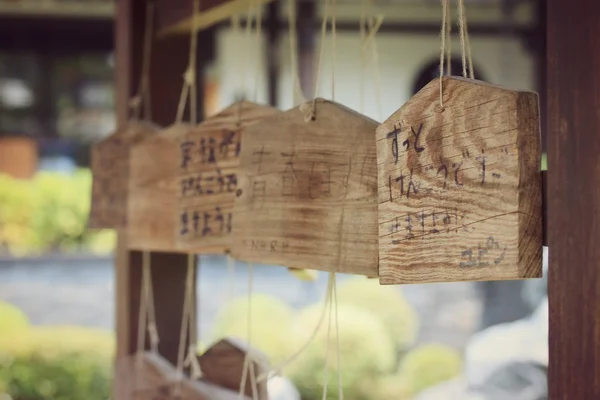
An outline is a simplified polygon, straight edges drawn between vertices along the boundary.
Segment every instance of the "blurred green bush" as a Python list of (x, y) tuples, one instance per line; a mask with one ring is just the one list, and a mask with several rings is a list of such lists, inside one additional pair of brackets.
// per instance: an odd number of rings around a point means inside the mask
[(111, 362), (115, 345), (112, 333), (79, 327), (57, 326), (47, 326), (31, 327), (25, 316), (16, 307), (0, 302), (0, 321), (2, 322), (0, 330), (0, 397), (5, 393), (15, 400), (106, 400), (110, 398), (111, 382)]
[(22, 311), (17, 307), (8, 303), (0, 301), (0, 337), (3, 336), (20, 332), (27, 331), (30, 327), (30, 323), (28, 318), (23, 311)]
[[(295, 350), (295, 341), (292, 333), (293, 311), (287, 304), (271, 296), (256, 293), (251, 296), (252, 311), (251, 316), (252, 320), (251, 345), (268, 355), (272, 364), (279, 364)], [(249, 296), (242, 296), (232, 300), (223, 307), (215, 320), (212, 337), (212, 343), (226, 336), (232, 336), (247, 340), (248, 331), (247, 316)]]
[(440, 344), (428, 344), (417, 347), (406, 355), (401, 362), (398, 373), (400, 379), (413, 395), (425, 389), (460, 375), (462, 371), (462, 360), (458, 351), (450, 347)]
[[(352, 305), (338, 304), (339, 339), (342, 383), (345, 400), (373, 400), (373, 393), (379, 378), (392, 369), (395, 360), (393, 343), (381, 321), (376, 316), (361, 308)], [(338, 386), (338, 368), (335, 337), (336, 333), (335, 325), (331, 327), (331, 342), (327, 344), (327, 316), (325, 321), (314, 340), (307, 348), (284, 372), (296, 385), (303, 399), (320, 399), (322, 395), (324, 376), (325, 357), (329, 349), (329, 371), (327, 393), (327, 398), (337, 398)], [(323, 304), (317, 304), (302, 311), (297, 317), (295, 330), (303, 342), (307, 340), (316, 327), (323, 310)]]
[(87, 232), (87, 223), (90, 206), (92, 176), (88, 169), (80, 169), (71, 175), (47, 172), (39, 172), (31, 181), (19, 180), (0, 174), (0, 249), (15, 255), (23, 255), (54, 251), (71, 252), (81, 251), (97, 253), (108, 253), (113, 250), (115, 243), (115, 233), (110, 231)]
[(339, 284), (337, 288), (338, 302), (357, 306), (378, 317), (383, 324), (389, 337), (394, 342), (397, 358), (413, 344), (417, 337), (419, 326), (418, 315), (404, 297), (401, 291), (396, 287), (380, 285), (377, 279), (368, 279), (364, 277), (352, 277)]

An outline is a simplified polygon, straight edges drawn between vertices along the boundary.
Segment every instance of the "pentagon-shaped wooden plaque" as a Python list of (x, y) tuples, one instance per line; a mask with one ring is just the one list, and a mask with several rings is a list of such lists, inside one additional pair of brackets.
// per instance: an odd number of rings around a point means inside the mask
[[(212, 345), (198, 358), (204, 378), (205, 380), (221, 387), (230, 389), (238, 392), (242, 381), (245, 358), (247, 353), (251, 351), (250, 360), (253, 365), (254, 381), (250, 377), (250, 372), (247, 376), (244, 392), (248, 397), (252, 397), (253, 390), (252, 386), (252, 382), (256, 382), (258, 377), (269, 372), (270, 366), (267, 355), (249, 346), (246, 342), (236, 338), (231, 337), (222, 339)], [(258, 400), (268, 400), (267, 381), (263, 380), (262, 382), (257, 382), (256, 389)]]
[(126, 227), (128, 222), (127, 204), (128, 200), (128, 185), (130, 170), (130, 151), (131, 147), (156, 133), (160, 129), (156, 126), (144, 121), (136, 122), (130, 121), (109, 137), (93, 145), (91, 151), (91, 168), (93, 176), (91, 203), (88, 225), (89, 229), (122, 229)]
[(177, 251), (174, 238), (175, 224), (174, 215), (177, 205), (179, 187), (177, 177), (179, 173), (179, 166), (177, 162), (179, 155), (179, 141), (186, 134), (192, 131), (194, 127), (188, 124), (176, 124), (161, 131), (152, 137), (132, 147), (131, 152), (128, 208), (129, 222), (127, 229), (127, 243), (129, 248), (138, 250), (172, 252)]
[[(151, 352), (144, 352), (139, 354), (121, 358), (117, 361), (116, 372), (117, 378), (115, 392), (119, 394), (117, 398), (141, 400), (151, 399), (156, 400), (239, 400), (238, 392), (230, 390), (202, 380), (194, 380), (185, 375), (178, 381), (177, 371), (175, 367), (162, 357)], [(249, 400), (247, 396), (243, 396), (243, 400)]]
[(237, 172), (239, 164), (239, 156), (243, 141), (243, 133), (246, 128), (280, 111), (274, 108), (249, 102), (243, 101), (234, 104), (214, 116), (210, 117), (194, 128), (178, 138), (178, 161), (177, 182), (178, 188), (176, 209), (173, 215), (175, 219), (175, 245), (178, 250), (201, 254), (227, 252), (230, 247), (232, 223), (232, 214), (237, 186)]
[(316, 119), (305, 121), (311, 102), (266, 119), (246, 129), (241, 153), (238, 180), (239, 188), (234, 210), (233, 241), (232, 254), (240, 260), (298, 268), (307, 268), (374, 276), (378, 276), (377, 257), (377, 194), (375, 140), (376, 122), (336, 103), (320, 99), (316, 103)]
[(542, 223), (540, 159), (540, 128), (538, 98), (537, 93), (511, 90), (479, 81), (453, 77), (443, 77), (443, 110), (439, 102), (439, 79), (433, 80), (377, 128), (380, 283), (385, 284), (518, 279), (540, 277), (542, 273)]

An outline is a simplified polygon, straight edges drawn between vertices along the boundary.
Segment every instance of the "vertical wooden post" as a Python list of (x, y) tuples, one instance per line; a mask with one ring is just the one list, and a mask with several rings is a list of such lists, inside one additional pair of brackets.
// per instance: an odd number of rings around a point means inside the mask
[(596, 0), (548, 0), (547, 9), (548, 92), (548, 190), (549, 290), (550, 321), (549, 330), (549, 399), (554, 400), (584, 400), (600, 398), (600, 111), (600, 3)]
[[(158, 332), (160, 337), (159, 350), (162, 356), (174, 363), (176, 362), (182, 313), (186, 274), (187, 256), (183, 254), (152, 253), (151, 260)], [(122, 123), (128, 119), (128, 101), (137, 88), (141, 66), (146, 2), (135, 0), (121, 0), (116, 2), (117, 10), (115, 42), (116, 56), (116, 98), (118, 122)], [(174, 122), (177, 105), (183, 81), (182, 76), (188, 64), (189, 48), (189, 36), (185, 35), (164, 39), (155, 39), (153, 43), (150, 88), (152, 96), (152, 120), (160, 125), (166, 126)], [(133, 354), (137, 345), (136, 341), (141, 277), (141, 253), (128, 250), (124, 235), (119, 235), (119, 240), (116, 258), (116, 308), (117, 358)], [(117, 392), (114, 400), (130, 400), (119, 398)]]

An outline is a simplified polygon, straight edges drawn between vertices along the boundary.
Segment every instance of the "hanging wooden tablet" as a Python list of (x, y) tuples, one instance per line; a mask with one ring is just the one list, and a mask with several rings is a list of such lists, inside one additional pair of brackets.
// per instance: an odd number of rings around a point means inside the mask
[[(270, 365), (267, 356), (257, 350), (252, 348), (245, 342), (239, 339), (231, 337), (220, 340), (207, 349), (199, 358), (201, 369), (205, 380), (221, 387), (240, 392), (239, 391), (242, 380), (244, 364), (246, 355), (250, 352), (251, 362), (253, 365), (252, 372), (255, 378), (251, 378), (249, 373), (245, 383), (244, 392), (248, 397), (252, 397), (253, 390), (252, 383), (257, 381), (258, 376), (265, 374), (269, 371)], [(265, 379), (261, 382), (257, 382), (256, 387), (256, 391), (258, 395), (258, 400), (268, 400), (267, 383)]]
[(152, 137), (133, 146), (131, 152), (128, 207), (129, 223), (127, 229), (128, 247), (138, 250), (174, 252), (177, 250), (174, 238), (175, 222), (173, 215), (177, 206), (178, 193), (180, 189), (177, 178), (180, 168), (178, 164), (180, 139), (193, 130), (193, 125), (179, 123), (163, 130)]
[(309, 268), (373, 276), (377, 276), (377, 196), (375, 140), (376, 122), (333, 102), (316, 99), (314, 120), (304, 120), (311, 107), (312, 101), (266, 119), (246, 129), (240, 159), (237, 196), (234, 211), (233, 242), (232, 253), (236, 258), (250, 262), (280, 265), (296, 268)]
[(177, 175), (178, 188), (176, 209), (172, 216), (175, 220), (175, 245), (177, 250), (201, 254), (212, 253), (221, 253), (229, 250), (233, 207), (237, 185), (237, 173), (243, 133), (246, 128), (279, 111), (274, 108), (244, 101), (234, 104), (217, 114), (208, 118), (178, 138)]
[[(173, 399), (186, 400), (238, 400), (239, 396), (237, 391), (230, 390), (202, 380), (194, 380), (184, 375), (179, 382), (176, 368), (160, 356), (149, 351), (118, 359), (116, 373), (119, 378), (116, 382), (116, 388), (117, 398), (143, 400), (149, 399), (160, 400), (169, 400)], [(246, 400), (250, 398), (242, 396)]]
[(127, 224), (128, 216), (127, 212), (128, 192), (128, 183), (130, 171), (130, 151), (131, 147), (158, 132), (158, 127), (147, 122), (141, 121), (130, 121), (107, 138), (92, 146), (91, 155), (91, 168), (93, 177), (91, 203), (88, 225), (89, 229), (123, 229)]
[(379, 193), (379, 239), (380, 283), (385, 284), (515, 279), (540, 277), (542, 272), (542, 231), (540, 163), (540, 126), (537, 93), (511, 90), (474, 80), (452, 77), (443, 77), (443, 108), (440, 108), (440, 79), (433, 80), (377, 128), (377, 146)]

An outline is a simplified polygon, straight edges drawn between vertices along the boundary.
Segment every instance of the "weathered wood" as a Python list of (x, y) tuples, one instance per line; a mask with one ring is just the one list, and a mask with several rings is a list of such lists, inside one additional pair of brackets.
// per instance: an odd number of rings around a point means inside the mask
[(240, 159), (237, 196), (234, 210), (233, 241), (232, 254), (240, 260), (298, 268), (308, 268), (373, 276), (377, 276), (377, 228), (375, 130), (377, 123), (334, 102), (318, 99), (316, 103), (316, 116), (314, 120), (305, 121), (311, 102), (266, 119), (246, 129)]
[(600, 75), (595, 72), (600, 70), (600, 2), (593, 0), (549, 0), (547, 4), (548, 100), (548, 225), (549, 275), (548, 279), (549, 313), (549, 363), (548, 380), (549, 400), (600, 399), (600, 262), (600, 134)]
[(189, 34), (192, 29), (203, 30), (228, 19), (234, 15), (246, 12), (253, 7), (259, 7), (274, 0), (203, 0), (199, 2), (200, 10), (197, 14), (193, 14), (193, 0), (159, 0), (157, 6), (159, 18), (158, 21), (158, 30), (160, 36)]
[(131, 152), (128, 208), (129, 220), (127, 231), (129, 248), (138, 250), (157, 251), (175, 251), (175, 220), (173, 216), (176, 208), (179, 187), (176, 178), (179, 172), (178, 158), (179, 154), (178, 141), (193, 129), (192, 125), (184, 124), (175, 124), (131, 148)]
[[(181, 325), (188, 255), (181, 254), (151, 253), (151, 265), (157, 329), (160, 337), (159, 350), (161, 356), (172, 362), (176, 362), (179, 346), (179, 329), (172, 329)], [(116, 29), (114, 46), (116, 57), (116, 111), (119, 126), (127, 122), (129, 100), (138, 87), (141, 69), (146, 17), (146, 6), (149, 2), (133, 0), (116, 1), (117, 13), (115, 24)], [(129, 250), (125, 235), (120, 232), (117, 255), (115, 262), (115, 299), (117, 350), (117, 360), (134, 353), (137, 347), (138, 318), (141, 284), (142, 258), (140, 252)], [(181, 91), (180, 85), (165, 77), (181, 76), (189, 62), (189, 37), (181, 36), (153, 42), (150, 82), (152, 121), (157, 124), (166, 126), (174, 121), (177, 102)], [(113, 396), (113, 400), (131, 400), (115, 391)], [(121, 384), (125, 378), (115, 373), (115, 385)], [(204, 43), (199, 43), (200, 48), (206, 47)], [(199, 97), (199, 104), (203, 103)]]
[[(150, 352), (143, 352), (138, 354), (125, 357), (118, 360), (116, 369), (116, 373), (119, 378), (116, 383), (116, 392), (120, 398), (129, 399), (156, 399), (205, 400), (237, 400), (239, 397), (237, 392), (223, 388), (202, 380), (194, 380), (185, 375), (179, 380), (176, 368), (157, 354)], [(248, 399), (245, 395), (242, 399)]]
[(257, 383), (256, 388), (258, 400), (268, 400), (267, 381), (257, 382), (257, 381), (258, 376), (268, 372), (270, 367), (267, 356), (257, 350), (252, 348), (245, 342), (236, 338), (226, 338), (217, 342), (211, 346), (199, 357), (199, 361), (203, 375), (205, 380), (218, 386), (239, 392), (242, 381), (244, 362), (247, 353), (251, 351), (251, 361), (249, 362), (253, 364), (253, 374), (255, 378), (251, 379), (250, 373), (248, 373), (244, 390), (245, 395), (252, 397), (252, 381)]
[(439, 80), (435, 79), (415, 95), (377, 129), (378, 180), (379, 184), (379, 238), (380, 280), (382, 284), (514, 279), (540, 277), (542, 272), (542, 228), (539, 113), (536, 93), (510, 90), (478, 81), (452, 77), (443, 77), (443, 110), (439, 102)]
[(177, 159), (178, 167), (176, 176), (177, 194), (176, 206), (171, 215), (175, 220), (175, 228), (173, 232), (175, 239), (175, 249), (199, 254), (228, 252), (230, 247), (232, 220), (232, 213), (237, 185), (237, 171), (239, 164), (239, 156), (243, 141), (243, 133), (246, 128), (280, 111), (274, 108), (244, 101), (236, 103), (217, 114), (208, 118), (200, 124), (182, 135), (173, 137), (178, 153)]
[(93, 145), (91, 152), (91, 169), (93, 176), (91, 204), (88, 226), (91, 229), (124, 229), (127, 225), (127, 212), (128, 184), (130, 168), (130, 148), (158, 131), (158, 126), (145, 122), (130, 121), (107, 138)]

